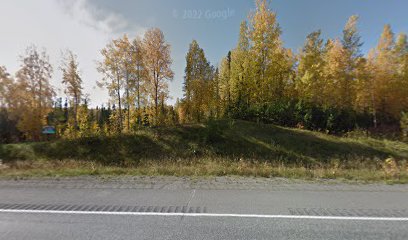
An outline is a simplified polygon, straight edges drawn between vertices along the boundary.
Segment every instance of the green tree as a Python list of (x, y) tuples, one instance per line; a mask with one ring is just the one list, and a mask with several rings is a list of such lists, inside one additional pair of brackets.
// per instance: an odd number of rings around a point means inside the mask
[(348, 20), (343, 30), (343, 34), (342, 43), (344, 48), (346, 49), (351, 62), (350, 67), (352, 67), (356, 64), (356, 60), (360, 57), (362, 57), (361, 51), (360, 49), (363, 44), (361, 41), (361, 37), (358, 33), (357, 25), (359, 17), (356, 15), (352, 15)]
[(345, 57), (344, 82), (342, 82), (342, 89), (344, 90), (341, 95), (340, 98), (345, 100), (343, 106), (351, 109), (354, 104), (355, 97), (355, 84), (357, 80), (357, 70), (360, 66), (357, 65), (362, 62), (360, 60), (362, 57), (361, 51), (360, 49), (363, 44), (357, 28), (358, 18), (357, 14), (350, 17), (343, 30), (343, 34), (342, 43), (344, 50)]
[(220, 78), (219, 69), (218, 66), (215, 70), (211, 88), (212, 88), (212, 110), (214, 111), (212, 115), (211, 113), (211, 117), (220, 118), (221, 116), (221, 105), (220, 86)]
[(5, 67), (1, 66), (0, 67), (0, 108), (2, 108), (9, 107), (13, 97), (11, 93), (12, 92), (13, 84), (13, 80), (10, 75), (7, 71)]

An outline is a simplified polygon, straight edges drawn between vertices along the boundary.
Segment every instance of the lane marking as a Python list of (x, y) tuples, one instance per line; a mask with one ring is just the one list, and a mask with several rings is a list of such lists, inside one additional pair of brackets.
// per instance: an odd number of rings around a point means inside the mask
[(274, 215), (252, 214), (239, 214), (217, 213), (172, 213), (150, 212), (110, 212), (88, 211), (69, 211), (47, 210), (26, 210), (0, 209), (0, 213), (33, 213), (56, 214), (61, 214), (84, 215), (116, 215), (139, 216), (167, 216), (172, 217), (176, 216), (187, 217), (218, 217), (241, 218), (254, 218), (277, 219), (301, 219), (324, 220), (343, 220), (366, 221), (408, 221), (408, 217), (368, 217), (346, 216), (317, 216), (295, 215)]

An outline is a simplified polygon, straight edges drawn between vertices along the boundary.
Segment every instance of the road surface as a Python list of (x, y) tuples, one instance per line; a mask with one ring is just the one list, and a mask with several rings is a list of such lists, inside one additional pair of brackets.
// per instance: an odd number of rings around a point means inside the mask
[(195, 179), (168, 177), (130, 177), (105, 179), (89, 177), (53, 180), (36, 179), (26, 180), (0, 180), (0, 239), (37, 239), (41, 240), (56, 239), (238, 239), (402, 239), (408, 239), (408, 185), (358, 184), (348, 184), (332, 182), (308, 182), (280, 179), (224, 177)]

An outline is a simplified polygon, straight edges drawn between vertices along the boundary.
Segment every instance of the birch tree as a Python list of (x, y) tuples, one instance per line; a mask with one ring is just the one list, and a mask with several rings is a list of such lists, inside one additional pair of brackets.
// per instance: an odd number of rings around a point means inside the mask
[(78, 125), (78, 109), (82, 96), (82, 79), (81, 79), (78, 67), (78, 63), (76, 55), (68, 49), (63, 57), (63, 61), (60, 69), (62, 72), (62, 84), (65, 85), (65, 93), (72, 99), (73, 105), (73, 109), (74, 117), (73, 115), (74, 123), (74, 129), (76, 129)]
[(143, 46), (146, 52), (145, 59), (145, 65), (149, 82), (150, 88), (149, 90), (153, 104), (154, 108), (155, 120), (155, 124), (157, 124), (159, 113), (159, 105), (160, 97), (168, 98), (168, 81), (173, 80), (174, 74), (171, 68), (172, 60), (170, 54), (170, 45), (165, 41), (163, 32), (157, 28), (153, 28), (148, 30), (145, 34), (143, 41)]
[(45, 51), (39, 52), (35, 46), (31, 46), (27, 48), (25, 55), (21, 57), (22, 64), (16, 75), (19, 94), (17, 95), (20, 102), (19, 107), (22, 109), (18, 124), (18, 128), (29, 138), (36, 140), (40, 139), (41, 130), (43, 125), (47, 124), (47, 120), (46, 118), (52, 107), (52, 99), (55, 94), (52, 86), (49, 81), (52, 75), (53, 69), (49, 62), (49, 58)]

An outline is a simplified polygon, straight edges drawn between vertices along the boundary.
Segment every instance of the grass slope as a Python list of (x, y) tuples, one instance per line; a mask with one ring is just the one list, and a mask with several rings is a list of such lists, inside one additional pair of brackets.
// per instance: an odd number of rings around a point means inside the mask
[[(128, 135), (104, 137), (94, 137), (72, 140), (59, 140), (51, 142), (0, 145), (0, 158), (9, 168), (0, 170), (0, 174), (12, 174), (15, 169), (20, 175), (27, 169), (38, 171), (42, 168), (46, 170), (55, 168), (60, 170), (59, 174), (67, 173), (64, 169), (79, 169), (71, 174), (148, 174), (193, 175), (226, 175), (231, 174), (265, 176), (322, 177), (342, 177), (356, 179), (380, 179), (405, 178), (407, 174), (405, 159), (408, 159), (408, 145), (402, 142), (364, 138), (352, 138), (332, 136), (321, 133), (242, 121), (229, 121), (225, 120), (212, 122), (206, 125), (199, 124), (139, 130), (135, 135)], [(387, 171), (384, 160), (391, 157), (397, 161)], [(39, 175), (45, 174), (40, 171)]]

